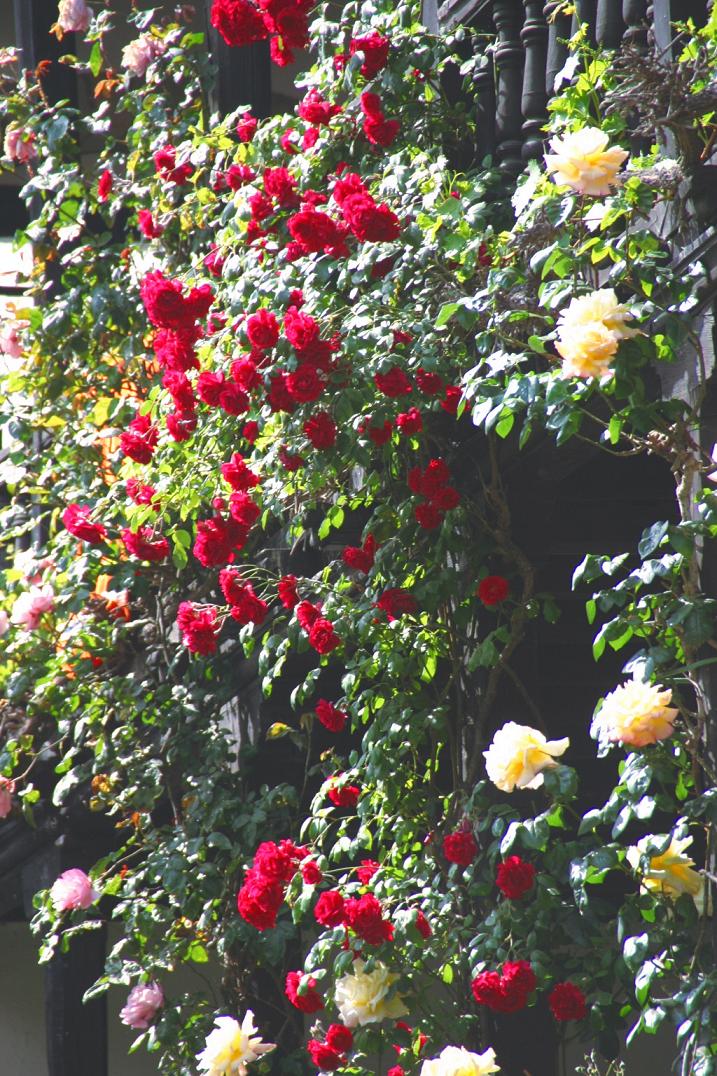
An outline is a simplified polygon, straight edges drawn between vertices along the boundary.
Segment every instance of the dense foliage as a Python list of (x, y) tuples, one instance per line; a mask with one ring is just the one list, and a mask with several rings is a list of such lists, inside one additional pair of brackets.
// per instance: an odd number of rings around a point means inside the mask
[[(122, 76), (107, 70), (113, 16), (62, 0), (60, 30), (79, 29), (92, 46), (87, 61), (67, 60), (97, 90), (91, 115), (45, 99), (41, 73), (2, 68), (6, 166), (26, 168), (33, 265), (26, 306), (2, 330), (6, 364), (0, 415), (13, 439), (1, 473), (13, 497), (1, 520), (6, 557), (0, 596), (3, 816), (22, 811), (30, 825), (70, 802), (109, 818), (106, 855), (88, 871), (72, 870), (36, 900), (42, 959), (112, 917), (123, 927), (97, 988), (134, 987), (123, 1015), (168, 1073), (225, 1072), (233, 1059), (261, 1072), (490, 1073), (492, 1024), (546, 999), (554, 1022), (614, 1057), (621, 1036), (673, 1024), (684, 1073), (717, 1071), (717, 985), (710, 918), (716, 800), (706, 681), (713, 659), (715, 601), (701, 589), (700, 560), (717, 531), (717, 501), (698, 434), (706, 372), (692, 313), (703, 271), (678, 272), (655, 224), (691, 162), (666, 160), (662, 139), (636, 153), (628, 128), (640, 99), (635, 72), (576, 38), (550, 113), (551, 151), (510, 186), (489, 159), (462, 171), (474, 141), (468, 94), (475, 68), (491, 58), (491, 41), (427, 34), (409, 2), (318, 7), (310, 30), (311, 66), (296, 116), (209, 115), (210, 62), (204, 37), (153, 6), (130, 15), (140, 36), (124, 54)], [(510, 663), (533, 622), (557, 617), (513, 528), (502, 468), (528, 445), (549, 439), (556, 460), (575, 437), (620, 457), (651, 452), (675, 475), (675, 519), (649, 525), (637, 548), (609, 558), (588, 550), (574, 577), (597, 629), (593, 654), (626, 648), (625, 680), (596, 702), (592, 733), (613, 774), (603, 803), (582, 797), (565, 727), (546, 727)], [(214, 23), (232, 46), (270, 37), (276, 63), (308, 44), (306, 5), (216, 0)], [(667, 77), (687, 85), (681, 143), (711, 145), (715, 24), (695, 32)], [(171, 974), (180, 965), (222, 967), (222, 1005), (205, 989), (180, 997)], [(662, 392), (659, 369), (679, 360), (696, 373), (690, 399)], [(496, 716), (507, 679), (524, 703), (507, 724)], [(459, 70), (468, 90), (451, 94)]]

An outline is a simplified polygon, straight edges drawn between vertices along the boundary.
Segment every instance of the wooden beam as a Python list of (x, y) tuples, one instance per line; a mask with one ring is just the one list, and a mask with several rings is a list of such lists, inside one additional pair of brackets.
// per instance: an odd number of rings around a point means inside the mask
[(57, 0), (14, 0), (16, 44), (22, 51), (22, 64), (29, 69), (36, 68), (41, 61), (50, 61), (49, 69), (43, 79), (43, 87), (48, 98), (52, 103), (67, 98), (74, 104), (78, 103), (75, 73), (68, 67), (57, 62), (60, 56), (74, 51), (75, 35), (66, 35), (61, 42), (50, 32), (50, 28), (57, 19), (58, 5)]
[(272, 114), (271, 67), (268, 40), (242, 47), (228, 47), (219, 34), (210, 24), (210, 16), (213, 0), (205, 0), (207, 38), (211, 54), (215, 64), (215, 84), (212, 96), (212, 107), (222, 115), (232, 111), (241, 105), (248, 105), (255, 116), (264, 118)]

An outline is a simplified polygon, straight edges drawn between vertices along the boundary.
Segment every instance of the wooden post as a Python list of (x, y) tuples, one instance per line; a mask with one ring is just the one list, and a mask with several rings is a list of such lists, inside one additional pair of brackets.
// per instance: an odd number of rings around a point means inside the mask
[(61, 42), (50, 31), (50, 27), (57, 21), (58, 5), (57, 0), (14, 0), (14, 11), (17, 45), (22, 51), (22, 65), (32, 70), (42, 61), (50, 61), (50, 65), (43, 79), (44, 92), (52, 103), (66, 98), (76, 105), (77, 95), (75, 73), (68, 67), (57, 62), (59, 57), (74, 50), (74, 34), (65, 35)]
[(248, 105), (255, 116), (264, 118), (272, 114), (271, 67), (268, 40), (241, 47), (231, 47), (226, 45), (221, 36), (210, 24), (210, 15), (213, 0), (205, 0), (207, 38), (216, 69), (216, 80), (212, 97), (212, 108), (223, 115), (234, 110), (240, 105)]
[(497, 154), (500, 171), (511, 177), (517, 176), (522, 168), (521, 113), (524, 55), (520, 37), (523, 12), (520, 0), (494, 0), (493, 18), (498, 35), (498, 42), (495, 52), (496, 78), (496, 120)]
[(548, 28), (543, 12), (542, 0), (523, 0), (525, 11), (525, 20), (520, 36), (525, 52), (525, 64), (521, 105), (524, 121), (522, 126), (523, 142), (522, 154), (524, 161), (542, 157), (543, 149), (543, 138), (542, 129), (547, 119), (546, 105), (547, 101), (545, 77), (548, 47)]

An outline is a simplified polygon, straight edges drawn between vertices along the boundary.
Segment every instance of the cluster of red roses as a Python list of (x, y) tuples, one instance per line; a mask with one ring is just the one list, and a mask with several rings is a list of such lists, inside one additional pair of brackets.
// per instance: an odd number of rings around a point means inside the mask
[[(129, 553), (145, 561), (159, 562), (167, 558), (170, 552), (169, 544), (166, 538), (156, 534), (153, 527), (144, 524), (135, 532), (128, 528), (123, 528), (120, 532), (120, 538)], [(63, 524), (69, 533), (80, 540), (90, 544), (99, 544), (107, 538), (107, 528), (101, 523), (91, 521), (89, 517), (92, 510), (91, 506), (71, 503), (63, 512), (61, 517)], [(146, 487), (153, 497), (154, 491), (150, 487)]]
[(377, 945), (394, 940), (394, 925), (383, 917), (383, 911), (380, 902), (373, 894), (367, 893), (357, 898), (346, 898), (337, 890), (328, 890), (321, 894), (314, 909), (314, 914), (318, 923), (329, 928), (343, 926), (352, 930), (355, 934), (369, 945)]
[[(535, 990), (537, 983), (535, 974), (529, 962), (525, 961), (504, 962), (500, 973), (493, 971), (480, 972), (472, 981), (471, 988), (476, 1002), (500, 1013), (513, 1013), (525, 1008), (530, 993)], [(559, 1021), (580, 1020), (587, 1015), (586, 997), (577, 985), (569, 981), (555, 984), (548, 996), (548, 1002), (555, 1019)]]
[(272, 61), (281, 67), (294, 62), (293, 49), (303, 49), (309, 44), (308, 25), (308, 16), (313, 6), (313, 0), (261, 0), (255, 5), (247, 0), (214, 0), (211, 12), (211, 23), (219, 32), (229, 46), (243, 46), (270, 38), (270, 50)]
[(299, 602), (295, 610), (297, 620), (302, 629), (308, 637), (310, 645), (321, 655), (327, 654), (342, 645), (342, 641), (335, 631), (333, 623), (321, 614), (321, 606), (305, 600)]
[(430, 530), (439, 526), (443, 520), (447, 511), (456, 508), (460, 502), (460, 494), (450, 483), (451, 476), (448, 467), (441, 458), (430, 460), (426, 468), (415, 467), (410, 470), (408, 476), (408, 485), (412, 492), (422, 497), (423, 501), (414, 508), (414, 515), (418, 523), (423, 529)]
[(313, 1038), (308, 1041), (307, 1050), (312, 1060), (321, 1071), (333, 1071), (349, 1063), (346, 1054), (353, 1048), (353, 1035), (350, 1029), (342, 1024), (331, 1024), (328, 1029), (323, 1042)]
[(238, 911), (245, 920), (261, 931), (275, 927), (277, 914), (284, 900), (287, 885), (292, 879), (301, 860), (307, 856), (308, 850), (302, 847), (298, 847), (288, 840), (282, 840), (277, 844), (269, 841), (261, 843), (256, 851), (252, 865), (247, 872), (237, 896)]

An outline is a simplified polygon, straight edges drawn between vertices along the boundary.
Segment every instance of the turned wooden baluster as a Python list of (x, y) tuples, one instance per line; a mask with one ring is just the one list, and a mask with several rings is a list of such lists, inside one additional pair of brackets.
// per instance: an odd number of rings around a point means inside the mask
[(588, 29), (587, 39), (593, 46), (596, 42), (595, 30), (596, 26), (596, 0), (576, 0), (575, 6), (576, 10), (572, 20), (571, 34), (576, 32), (581, 24), (587, 23)]
[(647, 44), (647, 0), (623, 0), (622, 13), (625, 29), (623, 36), (623, 43), (639, 49), (641, 51), (645, 51)]
[(494, 155), (496, 146), (496, 97), (494, 67), (491, 56), (486, 56), (484, 64), (476, 74), (474, 79), (477, 125), (477, 142), (478, 160), (482, 161), (485, 157)]
[(622, 0), (597, 0), (596, 23), (596, 42), (603, 47), (613, 49), (619, 46), (623, 36)]
[(547, 119), (546, 105), (547, 101), (545, 82), (545, 75), (548, 50), (548, 27), (543, 14), (542, 0), (523, 0), (525, 11), (525, 21), (520, 36), (525, 51), (525, 61), (521, 107), (524, 120), (522, 127), (523, 139), (522, 156), (525, 161), (541, 157), (543, 152), (542, 128)]
[(498, 35), (498, 43), (495, 52), (496, 80), (496, 122), (497, 156), (500, 170), (508, 176), (516, 176), (522, 169), (522, 151), (521, 128), (522, 122), (521, 103), (524, 55), (520, 39), (522, 8), (521, 0), (495, 0), (493, 12), (493, 19)]
[(568, 55), (568, 49), (565, 43), (570, 36), (571, 30), (571, 16), (562, 12), (562, 0), (548, 0), (544, 7), (543, 12), (548, 28), (548, 35), (547, 56), (545, 74), (545, 86), (547, 97), (553, 96), (555, 77), (564, 65)]

